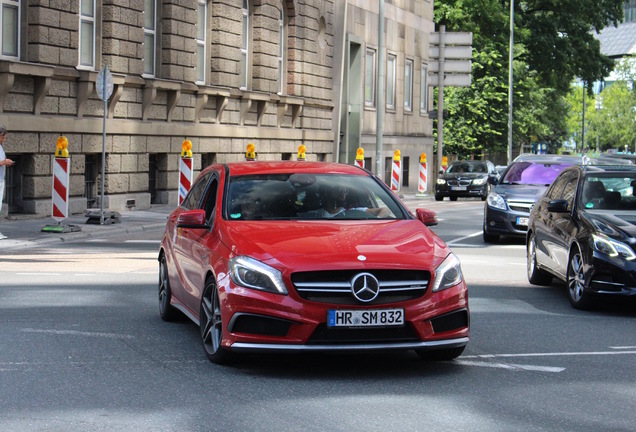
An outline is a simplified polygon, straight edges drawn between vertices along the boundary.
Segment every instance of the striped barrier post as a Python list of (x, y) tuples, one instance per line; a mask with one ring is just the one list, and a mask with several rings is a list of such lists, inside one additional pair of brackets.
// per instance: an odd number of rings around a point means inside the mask
[(69, 197), (70, 165), (70, 158), (68, 150), (68, 141), (66, 137), (62, 135), (57, 139), (57, 147), (54, 160), (53, 167), (52, 200), (52, 218), (59, 223), (68, 217)]
[(355, 165), (356, 165), (361, 168), (364, 168), (364, 149), (361, 147), (359, 147), (356, 152), (356, 154)]
[(425, 152), (420, 155), (420, 166), (418, 186), (418, 192), (422, 194), (426, 193), (427, 189), (428, 189), (427, 184), (428, 186), (427, 177), (427, 157)]
[(395, 150), (393, 158), (392, 170), (391, 181), (391, 190), (396, 192), (400, 190), (401, 170), (401, 160), (400, 156), (401, 154), (399, 150)]
[(178, 201), (178, 205), (181, 205), (191, 187), (193, 178), (192, 161), (193, 161), (192, 154), (192, 143), (189, 139), (185, 139), (182, 144), (182, 149), (180, 161), (179, 187), (178, 194), (179, 194)]

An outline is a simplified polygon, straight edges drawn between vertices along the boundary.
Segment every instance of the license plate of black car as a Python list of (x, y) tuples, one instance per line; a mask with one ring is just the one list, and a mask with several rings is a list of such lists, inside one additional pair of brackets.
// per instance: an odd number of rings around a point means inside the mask
[(400, 326), (404, 325), (404, 309), (400, 308), (394, 308), (392, 309), (360, 310), (361, 309), (352, 310), (342, 309), (328, 310), (328, 318), (327, 323), (328, 327), (372, 327), (395, 326)]

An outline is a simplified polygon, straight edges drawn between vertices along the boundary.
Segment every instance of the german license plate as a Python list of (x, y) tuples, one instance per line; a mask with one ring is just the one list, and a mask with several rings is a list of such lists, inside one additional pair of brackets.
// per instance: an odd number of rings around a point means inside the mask
[(369, 327), (392, 326), (400, 326), (404, 325), (404, 310), (401, 308), (393, 309), (363, 310), (344, 310), (340, 309), (334, 310), (328, 310), (328, 319), (327, 321), (328, 327)]
[(467, 187), (465, 186), (455, 186), (451, 187), (451, 190), (456, 191), (466, 191), (467, 189)]
[(528, 217), (518, 217), (517, 220), (517, 225), (522, 226), (528, 226)]

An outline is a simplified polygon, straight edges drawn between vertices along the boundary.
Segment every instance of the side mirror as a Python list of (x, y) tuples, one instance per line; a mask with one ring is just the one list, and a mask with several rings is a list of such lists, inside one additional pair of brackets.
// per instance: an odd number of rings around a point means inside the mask
[(441, 175), (443, 175), (445, 173), (444, 170), (440, 170), (439, 173)]
[(560, 199), (558, 200), (554, 200), (549, 202), (547, 208), (548, 211), (551, 212), (560, 213), (564, 213), (568, 212), (568, 202), (569, 201)]
[(422, 208), (416, 208), (416, 215), (418, 220), (419, 220), (427, 226), (434, 226), (438, 224), (438, 220), (437, 215), (435, 211)]
[(201, 209), (191, 210), (185, 211), (178, 216), (177, 223), (177, 227), (180, 228), (207, 229), (208, 225), (206, 223), (206, 215), (205, 210)]
[(489, 175), (488, 179), (488, 183), (492, 185), (496, 185), (498, 181), (497, 176), (495, 175)]

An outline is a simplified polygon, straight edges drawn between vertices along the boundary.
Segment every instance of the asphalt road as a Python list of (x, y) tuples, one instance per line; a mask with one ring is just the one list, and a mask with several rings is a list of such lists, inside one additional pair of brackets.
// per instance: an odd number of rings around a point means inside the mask
[(425, 363), (412, 353), (373, 355), (245, 356), (229, 368), (208, 363), (201, 348), (198, 328), (186, 319), (172, 324), (159, 319), (156, 293), (158, 232), (141, 232), (119, 238), (96, 239), (0, 255), (0, 430), (13, 431), (189, 430), (253, 431), (574, 431), (591, 430), (632, 431), (636, 422), (636, 332), (634, 304), (609, 302), (596, 312), (581, 312), (570, 308), (565, 289), (557, 284), (544, 288), (528, 285), (525, 274), (525, 251), (523, 241), (508, 239), (496, 245), (485, 245), (481, 238), (482, 201), (426, 203), (438, 211), (440, 222), (434, 229), (460, 257), (470, 291), (471, 341), (463, 355), (454, 362)]

